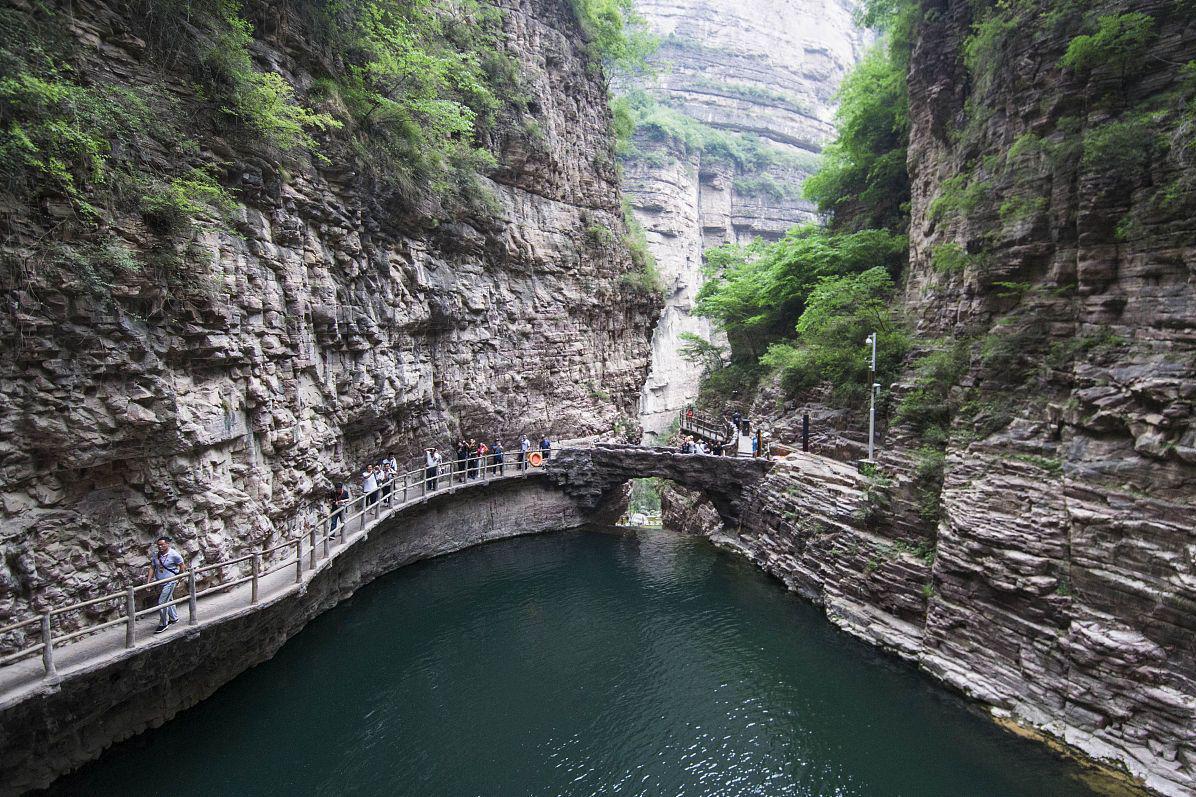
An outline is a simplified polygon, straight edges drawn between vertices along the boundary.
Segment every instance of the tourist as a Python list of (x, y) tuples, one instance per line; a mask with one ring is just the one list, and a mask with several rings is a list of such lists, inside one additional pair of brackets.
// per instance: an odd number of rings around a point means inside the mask
[(456, 468), (457, 478), (463, 483), (466, 478), (466, 467), (468, 455), (468, 446), (465, 440), (461, 439), (457, 444), (456, 455)]
[(478, 464), (477, 457), (478, 445), (475, 438), (470, 438), (466, 447), (467, 461), (467, 471), (468, 479), (472, 479), (476, 477)]
[(503, 475), (504, 457), (504, 450), (500, 441), (496, 440), (492, 449), (493, 459), (492, 472), (499, 475)]
[[(151, 563), (147, 577), (146, 584), (164, 580), (179, 575), (185, 568), (184, 559), (170, 546), (171, 538), (167, 536), (161, 536), (156, 541), (156, 552), (151, 554)], [(172, 602), (177, 580), (173, 580), (161, 587), (157, 604), (165, 607), (159, 610), (160, 623), (153, 633), (161, 633), (171, 624), (177, 622), (178, 616), (174, 605), (164, 605)]]
[(333, 536), (336, 529), (343, 523), (344, 509), (349, 503), (351, 499), (351, 495), (347, 484), (343, 481), (338, 481), (336, 489), (334, 493), (333, 500), (334, 511), (331, 517), (329, 537)]
[(732, 415), (733, 424), (736, 430), (736, 434), (738, 434), (741, 428), (742, 416), (740, 412), (737, 409)]
[(487, 471), (487, 461), (489, 454), (489, 447), (483, 442), (479, 442), (477, 448), (477, 454), (480, 470), (480, 476), (484, 478)]
[(388, 457), (381, 460), (379, 471), (379, 477), (381, 481), (381, 495), (384, 503), (389, 506), (391, 502), (391, 497), (393, 490), (393, 480), (396, 474), (395, 470), (392, 469)]
[(532, 445), (526, 434), (522, 434), (520, 438), (518, 460), (518, 469), (522, 471), (527, 469), (527, 457), (531, 450)]
[(547, 462), (550, 459), (551, 445), (550, 441), (547, 435), (542, 437), (539, 445), (543, 461)]
[(371, 506), (377, 501), (378, 484), (375, 467), (371, 465), (362, 473), (362, 494), (366, 497), (365, 506)]
[(425, 492), (434, 491), (437, 489), (439, 468), (441, 461), (441, 456), (438, 450), (431, 447), (425, 449), (426, 458), (425, 477)]

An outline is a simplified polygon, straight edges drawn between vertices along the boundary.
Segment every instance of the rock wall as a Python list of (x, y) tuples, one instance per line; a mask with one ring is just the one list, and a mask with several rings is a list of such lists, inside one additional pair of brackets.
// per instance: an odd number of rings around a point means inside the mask
[(641, 422), (650, 436), (664, 430), (679, 409), (696, 396), (699, 376), (694, 366), (677, 356), (682, 332), (719, 340), (709, 321), (690, 315), (702, 280), (703, 249), (727, 243), (746, 243), (755, 238), (777, 240), (793, 225), (815, 219), (815, 208), (800, 197), (800, 184), (818, 163), (816, 155), (833, 133), (833, 96), (842, 77), (859, 56), (868, 36), (853, 26), (854, 0), (789, 0), (785, 2), (710, 0), (641, 0), (635, 6), (662, 40), (652, 61), (660, 73), (639, 85), (661, 104), (738, 140), (747, 135), (764, 156), (739, 161), (718, 147), (689, 146), (647, 130), (635, 135), (631, 154), (623, 158), (625, 193), (644, 229), (666, 286), (666, 305), (653, 339), (652, 368), (641, 399)]
[[(0, 369), (0, 623), (118, 588), (142, 576), (150, 540), (168, 532), (198, 565), (237, 555), (287, 533), (296, 520), (325, 509), (332, 481), (387, 453), (412, 466), (425, 444), (447, 445), (461, 435), (514, 442), (519, 433), (579, 436), (633, 422), (659, 301), (621, 282), (631, 263), (623, 247), (595, 243), (583, 233), (594, 224), (623, 231), (605, 88), (566, 0), (503, 0), (505, 38), (541, 135), (533, 146), (517, 129), (499, 130), (492, 145), (500, 164), (488, 182), (500, 206), (494, 218), (437, 218), (427, 212), (392, 213), (349, 161), (284, 163), (200, 130), (201, 160), (225, 165), (222, 177), (239, 202), (235, 231), (205, 230), (188, 265), (206, 292), (185, 305), (157, 305), (134, 285), (108, 301), (29, 274), (4, 282)], [(197, 102), (185, 72), (165, 73), (130, 29), (125, 5), (70, 3), (71, 32), (83, 52), (80, 73), (130, 86), (153, 82), (171, 85), (180, 103)], [(248, 6), (258, 22), (253, 54), (301, 88), (313, 82), (304, 65), (319, 61), (270, 6)], [(44, 230), (31, 207), (7, 215), (6, 250), (18, 256)], [(144, 222), (129, 217), (122, 233), (132, 249), (148, 245)]]
[(588, 520), (575, 503), (556, 490), (535, 480), (471, 490), (461, 497), (441, 497), (398, 516), (331, 560), (299, 589), (226, 618), (179, 631), (127, 651), (120, 649), (113, 658), (38, 689), (35, 693), (0, 707), (0, 794), (13, 795), (48, 785), (53, 779), (99, 756), (110, 745), (160, 724), (207, 697), (244, 670), (267, 659), (316, 616), (352, 595), (361, 585), (407, 564), (495, 540), (580, 526)]
[[(776, 468), (732, 538), (748, 555), (827, 608), (829, 616), (849, 630), (918, 662), (929, 673), (1007, 716), (1126, 769), (1159, 794), (1196, 795), (1196, 431), (1196, 230), (1191, 128), (1194, 89), (1180, 65), (1196, 59), (1196, 27), (1188, 6), (1164, 1), (1007, 4), (930, 0), (922, 2), (910, 69), (911, 254), (901, 302), (925, 344), (961, 343), (967, 352), (949, 396), (952, 417), (944, 454), (942, 489), (917, 485), (937, 443), (899, 425), (884, 430), (877, 477), (859, 483), (861, 525), (840, 507), (851, 492), (835, 473), (798, 477)], [(1149, 32), (1135, 61), (1124, 68), (1069, 69), (1061, 65), (1071, 40), (1094, 27), (1097, 14), (1147, 14)], [(764, 392), (752, 416), (780, 414), (771, 426), (793, 441), (803, 407)], [(836, 442), (830, 432), (819, 449), (847, 461), (859, 456), (866, 416), (847, 419), (853, 433)], [(983, 27), (980, 68), (968, 71), (963, 43), (991, 11), (1007, 24)], [(893, 391), (887, 413), (915, 382), (911, 369)], [(818, 425), (839, 426), (831, 412)]]
[[(1119, 759), (1161, 792), (1196, 794), (1196, 527), (1191, 517), (1196, 486), (1196, 253), (1195, 196), (1183, 108), (1193, 94), (1178, 65), (1196, 59), (1196, 24), (1181, 4), (1147, 1), (1107, 3), (1102, 14), (1149, 14), (1150, 34), (1131, 68), (1070, 69), (1061, 65), (1070, 42), (1095, 24), (1074, 11), (1044, 18), (1028, 12), (994, 50), (988, 72), (968, 75), (960, 49), (975, 20), (965, 2), (937, 3), (921, 24), (910, 73), (912, 215), (906, 301), (923, 335), (981, 336), (981, 355), (968, 371), (989, 406), (958, 413), (947, 454), (934, 572), (935, 595), (927, 612), (922, 662), (948, 683), (1046, 728), (1090, 753)], [(952, 181), (984, 190), (968, 213), (943, 213), (933, 202), (951, 189)], [(961, 270), (935, 269), (934, 253), (953, 243), (972, 256)], [(1103, 139), (1146, 113), (1151, 122), (1111, 150), (1100, 148)]]

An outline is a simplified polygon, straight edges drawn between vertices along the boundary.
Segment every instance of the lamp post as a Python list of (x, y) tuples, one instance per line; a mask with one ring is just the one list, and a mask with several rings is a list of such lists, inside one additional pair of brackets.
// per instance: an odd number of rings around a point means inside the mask
[(871, 354), (869, 364), (870, 404), (868, 448), (867, 460), (871, 462), (874, 458), (874, 450), (876, 411), (876, 399), (880, 385), (876, 382), (877, 362), (877, 335), (874, 331), (866, 340), (866, 344), (871, 346)]

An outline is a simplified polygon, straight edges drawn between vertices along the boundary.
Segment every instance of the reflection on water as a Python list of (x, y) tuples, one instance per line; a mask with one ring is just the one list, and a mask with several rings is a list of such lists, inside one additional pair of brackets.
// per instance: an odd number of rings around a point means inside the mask
[(838, 632), (817, 612), (740, 559), (713, 549), (707, 542), (659, 531), (564, 532), (497, 543), (397, 571), (312, 623), (271, 661), (246, 673), (201, 705), (161, 728), (125, 744), (57, 787), (63, 793), (209, 795), (214, 794), (507, 795), (1092, 795), (1075, 765), (1056, 758), (1044, 747), (1005, 733), (905, 666)]

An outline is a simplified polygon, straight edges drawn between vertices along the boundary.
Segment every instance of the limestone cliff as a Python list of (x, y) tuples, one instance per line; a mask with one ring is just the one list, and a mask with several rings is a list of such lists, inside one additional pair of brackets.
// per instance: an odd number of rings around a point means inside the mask
[[(218, 164), (217, 175), (237, 202), (229, 230), (201, 224), (186, 263), (202, 290), (165, 302), (150, 279), (113, 286), (106, 297), (25, 267), (32, 246), (55, 225), (39, 208), (5, 206), (6, 258), (0, 375), (0, 442), (3, 558), (0, 562), (0, 623), (127, 585), (142, 574), (150, 539), (168, 532), (197, 564), (234, 556), (282, 536), (326, 508), (332, 481), (387, 453), (412, 464), (427, 444), (447, 445), (461, 435), (512, 442), (520, 433), (581, 436), (633, 421), (658, 301), (619, 279), (631, 266), (625, 248), (591, 241), (583, 232), (595, 225), (623, 231), (605, 84), (565, 0), (500, 1), (503, 46), (516, 64), (528, 116), (498, 125), (487, 144), (499, 162), (484, 185), (496, 200), (491, 212), (448, 216), (430, 207), (395, 208), (349, 151), (334, 150), (331, 159), (285, 159), (245, 147), (204, 127), (204, 116), (195, 110), (199, 147), (191, 161)], [(201, 108), (185, 63), (152, 57), (151, 47), (134, 33), (135, 4), (91, 2), (62, 6), (78, 56), (71, 68), (86, 81), (170, 86), (169, 103)], [(301, 4), (248, 5), (254, 60), (302, 90), (313, 85), (328, 56), (305, 47)], [(151, 246), (145, 220), (132, 214), (114, 225), (134, 254)], [(164, 158), (148, 148), (138, 157)]]
[[(1096, 757), (1114, 762), (1162, 794), (1196, 794), (1196, 481), (1196, 316), (1192, 82), (1196, 30), (1190, 4), (1156, 1), (1096, 3), (977, 3), (958, 0), (916, 2), (917, 19), (908, 82), (910, 101), (911, 254), (899, 303), (924, 345), (958, 351), (958, 371), (942, 400), (951, 415), (945, 451), (911, 424), (895, 424), (882, 436), (878, 472), (858, 495), (856, 511), (843, 508), (848, 489), (841, 474), (774, 472), (728, 540), (803, 594), (825, 605), (830, 618), (854, 633), (907, 657), (952, 687)], [(823, 412), (818, 426), (848, 426), (854, 443), (830, 432), (823, 451), (846, 460), (861, 456), (866, 417)], [(792, 441), (802, 407), (793, 404), (777, 418), (776, 394), (766, 391), (755, 407)], [(1102, 26), (1121, 36), (1085, 62), (1070, 44)], [(887, 414), (921, 382), (912, 364), (892, 393)], [(941, 492), (932, 474), (941, 462)]]
[[(801, 182), (816, 166), (821, 146), (832, 136), (833, 96), (843, 75), (857, 59), (867, 36), (852, 25), (853, 0), (792, 0), (783, 3), (716, 0), (641, 0), (636, 7), (662, 42), (652, 61), (657, 71), (623, 89), (639, 88), (663, 108), (664, 124), (657, 126), (649, 112), (624, 157), (625, 192), (645, 233), (666, 285), (666, 306), (653, 339), (653, 364), (641, 403), (641, 420), (648, 433), (662, 432), (677, 411), (696, 395), (699, 373), (677, 355), (682, 332), (717, 338), (709, 322), (690, 313), (702, 280), (702, 251), (721, 244), (777, 239), (794, 224), (815, 219), (815, 208), (801, 197)], [(681, 129), (670, 128), (668, 118), (678, 115)], [(694, 122), (715, 132), (706, 134)]]

